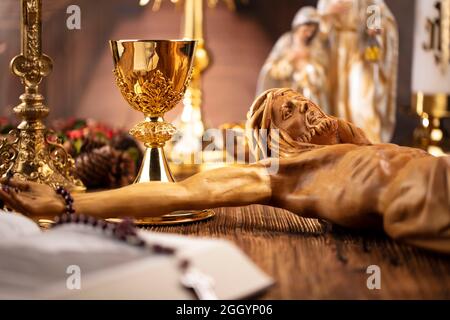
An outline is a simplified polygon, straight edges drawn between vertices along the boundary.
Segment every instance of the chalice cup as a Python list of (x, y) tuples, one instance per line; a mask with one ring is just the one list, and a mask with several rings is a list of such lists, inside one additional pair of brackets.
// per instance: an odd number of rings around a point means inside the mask
[[(144, 144), (146, 148), (141, 166), (134, 183), (140, 183), (153, 181), (166, 182), (175, 182), (164, 153), (164, 144), (171, 139), (176, 130), (173, 125), (164, 121), (164, 114), (174, 108), (183, 96), (191, 77), (193, 60), (196, 44), (195, 40), (112, 40), (110, 44), (113, 57), (116, 83), (122, 95), (132, 108), (143, 113), (144, 120), (133, 127), (129, 133)], [(214, 212), (210, 210), (192, 211), (186, 210), (173, 212), (157, 218), (152, 217), (136, 220), (137, 224), (170, 224), (190, 222), (205, 219), (213, 216)]]

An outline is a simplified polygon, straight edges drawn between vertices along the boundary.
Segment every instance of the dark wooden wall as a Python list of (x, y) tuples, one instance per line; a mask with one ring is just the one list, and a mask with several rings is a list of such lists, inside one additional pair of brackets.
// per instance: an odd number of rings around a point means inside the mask
[[(44, 81), (44, 89), (48, 104), (52, 109), (51, 117), (67, 117), (72, 115), (98, 118), (111, 123), (128, 127), (140, 119), (140, 115), (128, 108), (115, 87), (111, 72), (112, 64), (107, 41), (112, 38), (175, 38), (179, 36), (182, 12), (168, 3), (158, 12), (152, 12), (150, 7), (140, 8), (137, 0), (45, 0), (44, 51), (54, 59), (55, 68), (51, 76)], [(317, 0), (248, 0), (248, 6), (238, 6), (238, 12), (230, 12), (224, 5), (206, 11), (206, 32), (208, 47), (212, 54), (213, 64), (204, 76), (205, 96), (204, 107), (206, 122), (213, 127), (225, 122), (243, 120), (250, 104), (254, 97), (257, 76), (260, 68), (272, 45), (281, 34), (289, 30), (292, 19), (298, 9), (304, 5), (315, 5)], [(405, 115), (410, 102), (410, 91), (414, 0), (386, 0), (398, 21), (400, 33), (399, 105), (399, 122), (395, 142), (401, 142), (410, 137), (416, 120)], [(19, 20), (19, 7), (16, 0), (0, 0), (0, 114), (7, 115), (11, 113), (11, 107), (18, 103), (18, 97), (22, 90), (18, 79), (10, 74), (8, 67), (9, 60), (20, 51), (18, 26)], [(82, 30), (69, 32), (65, 26), (67, 15), (65, 11), (68, 4), (78, 4), (82, 10)], [(180, 111), (177, 107), (168, 118), (173, 118)]]
[[(398, 112), (397, 117), (398, 123), (395, 134), (394, 141), (400, 143), (410, 143), (411, 136), (412, 132), (418, 121), (415, 117), (409, 114), (410, 110), (411, 96), (411, 74), (413, 42), (415, 0), (385, 0), (385, 1), (395, 16), (398, 24), (400, 41), (399, 46), (399, 67), (398, 90)], [(289, 29), (293, 18), (298, 9), (302, 6), (309, 5), (315, 6), (318, 0), (285, 0), (281, 1), (269, 0), (249, 0), (249, 6), (243, 7), (240, 10), (243, 15), (255, 16), (272, 41), (276, 41), (278, 37)]]

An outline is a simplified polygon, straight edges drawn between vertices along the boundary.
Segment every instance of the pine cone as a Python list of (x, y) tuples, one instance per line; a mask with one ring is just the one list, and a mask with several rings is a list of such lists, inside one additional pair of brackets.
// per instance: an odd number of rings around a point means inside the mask
[(89, 135), (83, 139), (83, 143), (80, 150), (80, 153), (87, 153), (93, 151), (94, 149), (98, 149), (106, 145), (108, 141), (103, 137), (101, 137), (94, 135)]
[(127, 156), (134, 161), (136, 173), (135, 171), (132, 175), (137, 175), (137, 170), (141, 165), (143, 157), (143, 152), (141, 148), (135, 139), (125, 132), (119, 132), (111, 139), (111, 146), (117, 150), (126, 152)]
[(129, 184), (133, 181), (135, 173), (135, 165), (133, 160), (125, 153), (117, 150), (108, 145), (106, 145), (100, 148), (94, 149), (88, 152), (84, 152), (77, 157), (75, 162), (76, 174), (83, 182), (87, 188), (113, 188), (123, 186)]
[(111, 187), (118, 187), (125, 186), (131, 184), (134, 180), (137, 173), (136, 168), (135, 162), (131, 156), (126, 152), (120, 152), (120, 157), (115, 169), (115, 185)]
[(84, 153), (92, 152), (94, 149), (98, 149), (108, 144), (108, 140), (103, 137), (92, 135), (81, 138), (81, 147), (78, 146), (79, 140), (74, 141), (70, 140), (65, 141), (63, 145), (67, 152), (74, 158)]
[(129, 149), (130, 148), (139, 148), (139, 146), (134, 138), (129, 135), (128, 133), (124, 132), (119, 132), (111, 139), (111, 144), (114, 148), (118, 150), (125, 151)]

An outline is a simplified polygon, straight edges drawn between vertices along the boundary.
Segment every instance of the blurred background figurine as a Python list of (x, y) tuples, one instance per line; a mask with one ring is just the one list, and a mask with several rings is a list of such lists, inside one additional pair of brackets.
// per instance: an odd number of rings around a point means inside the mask
[(364, 130), (369, 139), (375, 143), (391, 141), (394, 132), (396, 116), (396, 96), (398, 53), (398, 30), (395, 18), (383, 0), (318, 0), (318, 11), (321, 17), (321, 31), (328, 35), (330, 46), (330, 70), (329, 74), (330, 100), (332, 107), (332, 114), (352, 122)]
[(289, 87), (299, 92), (316, 103), (322, 106), (325, 111), (330, 112), (329, 107), (326, 71), (327, 57), (319, 34), (320, 28), (320, 19), (315, 8), (310, 6), (305, 6), (298, 11), (293, 20), (292, 25), (292, 30), (281, 36), (273, 48), (262, 69), (258, 80), (257, 89), (258, 94), (268, 89), (272, 88)]

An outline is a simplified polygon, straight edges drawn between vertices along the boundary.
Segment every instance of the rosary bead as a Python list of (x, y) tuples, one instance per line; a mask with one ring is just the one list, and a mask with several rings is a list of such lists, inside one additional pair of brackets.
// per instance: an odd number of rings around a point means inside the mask
[[(106, 233), (110, 231), (112, 236), (118, 240), (137, 247), (146, 248), (157, 254), (162, 254), (173, 255), (177, 251), (173, 248), (164, 246), (159, 244), (155, 244), (148, 246), (147, 245), (146, 241), (139, 236), (134, 225), (133, 220), (129, 219), (124, 219), (120, 224), (109, 223), (104, 220), (98, 219), (94, 217), (82, 215), (64, 213), (59, 217), (55, 218), (55, 225), (69, 224), (71, 223), (89, 225), (96, 229), (99, 229)], [(180, 266), (182, 269), (186, 269), (189, 264), (189, 260), (184, 260)]]
[(73, 207), (74, 200), (69, 191), (68, 191), (62, 186), (58, 186), (55, 191), (57, 194), (61, 195), (65, 203), (65, 213), (70, 214), (74, 214), (75, 212), (74, 208)]
[(98, 224), (98, 220), (92, 217), (87, 218), (89, 219), (89, 222), (88, 223), (94, 227), (96, 227)]

